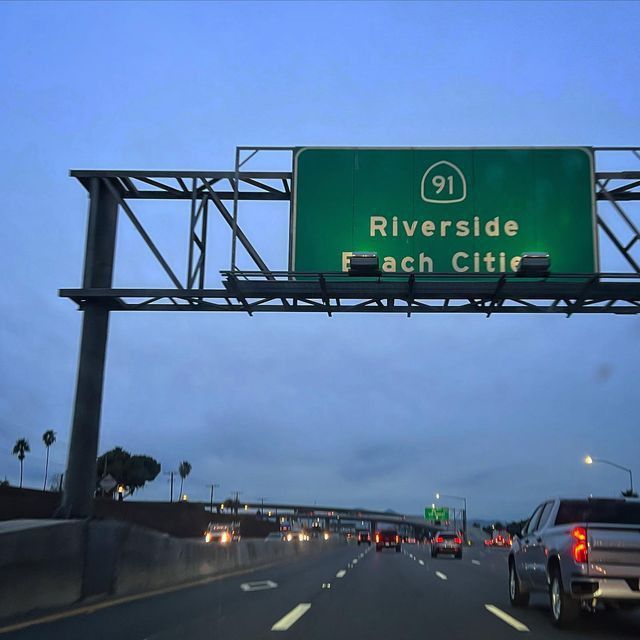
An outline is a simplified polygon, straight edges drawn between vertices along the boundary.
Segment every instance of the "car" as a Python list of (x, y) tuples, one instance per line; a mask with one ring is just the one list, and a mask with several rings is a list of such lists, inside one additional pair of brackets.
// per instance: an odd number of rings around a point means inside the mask
[(358, 537), (357, 541), (358, 545), (362, 544), (366, 544), (370, 545), (371, 543), (371, 535), (369, 531), (361, 531), (359, 532), (358, 533)]
[(392, 529), (384, 529), (376, 531), (375, 536), (376, 548), (376, 552), (381, 552), (383, 548), (394, 548), (398, 554), (401, 550), (401, 544), (400, 537), (396, 530)]
[(502, 548), (510, 548), (512, 543), (511, 537), (499, 534), (492, 538), (484, 540), (484, 545), (493, 547)]
[(462, 559), (462, 538), (458, 533), (451, 531), (443, 531), (437, 533), (432, 540), (431, 547), (431, 557), (435, 558), (441, 554), (449, 554), (458, 559)]
[(511, 540), (508, 536), (504, 536), (500, 534), (494, 538), (492, 542), (492, 546), (497, 547), (509, 548), (511, 545)]
[(239, 523), (234, 522), (229, 524), (209, 523), (204, 535), (205, 541), (207, 543), (227, 544), (236, 541), (240, 541), (240, 532)]
[(284, 541), (284, 537), (282, 533), (278, 531), (276, 532), (272, 532), (267, 535), (264, 539), (265, 542), (282, 542)]
[(541, 503), (515, 538), (508, 559), (508, 583), (511, 606), (522, 607), (528, 604), (531, 592), (548, 593), (552, 621), (559, 627), (569, 626), (583, 610), (595, 611), (599, 605), (612, 609), (628, 609), (640, 607), (640, 501), (626, 498), (589, 498), (580, 499), (554, 498)]
[(310, 540), (310, 536), (304, 529), (299, 531), (288, 531), (285, 535), (284, 539), (288, 542), (306, 542)]

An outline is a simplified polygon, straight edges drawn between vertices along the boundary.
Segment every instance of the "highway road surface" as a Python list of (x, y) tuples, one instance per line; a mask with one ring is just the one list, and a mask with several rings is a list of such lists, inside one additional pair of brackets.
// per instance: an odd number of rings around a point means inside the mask
[(0, 639), (95, 640), (101, 639), (136, 640), (202, 639), (247, 640), (284, 638), (304, 640), (323, 639), (412, 639), (441, 638), (467, 640), (472, 638), (498, 640), (516, 638), (523, 635), (538, 638), (597, 638), (609, 640), (620, 638), (640, 638), (640, 616), (636, 613), (609, 613), (585, 614), (573, 629), (566, 631), (556, 630), (551, 624), (546, 597), (534, 596), (528, 609), (512, 609), (507, 596), (506, 550), (475, 547), (466, 549), (463, 560), (430, 557), (428, 545), (405, 545), (401, 554), (386, 550), (377, 554), (374, 547), (346, 544), (330, 552), (250, 572), (210, 580), (204, 583), (149, 596), (110, 602), (102, 602), (0, 628)]

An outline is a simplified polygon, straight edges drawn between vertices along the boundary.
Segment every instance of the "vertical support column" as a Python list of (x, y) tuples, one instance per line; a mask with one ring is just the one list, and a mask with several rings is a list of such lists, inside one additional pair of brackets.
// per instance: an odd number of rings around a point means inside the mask
[(467, 517), (466, 498), (465, 500), (465, 504), (462, 517), (463, 521), (463, 527), (464, 543), (467, 544), (468, 538), (467, 521)]
[[(103, 381), (109, 318), (109, 306), (99, 301), (86, 301), (84, 305), (82, 333), (71, 436), (60, 515), (73, 518), (86, 517), (91, 514), (96, 478), (96, 466), (103, 387)], [(114, 259), (118, 203), (101, 178), (91, 178), (90, 197), (83, 282), (83, 288), (111, 288)]]
[(233, 273), (236, 269), (236, 249), (237, 231), (238, 209), (239, 187), (239, 172), (241, 164), (240, 161), (240, 149), (236, 147), (234, 178), (233, 184), (234, 188), (233, 210), (232, 233), (231, 261), (230, 270)]

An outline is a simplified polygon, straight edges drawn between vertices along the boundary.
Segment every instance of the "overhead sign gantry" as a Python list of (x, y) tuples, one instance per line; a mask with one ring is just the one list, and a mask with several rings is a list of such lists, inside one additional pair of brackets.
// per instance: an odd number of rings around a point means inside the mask
[[(90, 196), (82, 287), (59, 292), (77, 303), (84, 316), (70, 449), (61, 514), (78, 517), (88, 515), (95, 486), (95, 472), (109, 314), (113, 311), (203, 311), (257, 313), (261, 312), (430, 314), (437, 313), (563, 313), (635, 314), (640, 312), (640, 238), (637, 207), (640, 200), (640, 147), (489, 149), (326, 149), (287, 147), (238, 147), (232, 171), (72, 170)], [(119, 214), (128, 219), (158, 263), (159, 285), (124, 288), (113, 287), (115, 243)], [(244, 228), (241, 210), (249, 203), (282, 202), (289, 215), (289, 255), (281, 255), (280, 264), (269, 266)], [(141, 201), (170, 201), (183, 210), (188, 258), (184, 273), (162, 252), (136, 210)], [(229, 269), (207, 271), (210, 221), (215, 214), (228, 226), (231, 242)], [(381, 273), (375, 277), (350, 277), (342, 254), (365, 250), (381, 259)], [(551, 270), (542, 277), (521, 277), (517, 265), (518, 251), (545, 252), (551, 259)], [(289, 166), (283, 170), (249, 170), (247, 165), (268, 154), (286, 154)], [(250, 262), (252, 271), (238, 266)]]

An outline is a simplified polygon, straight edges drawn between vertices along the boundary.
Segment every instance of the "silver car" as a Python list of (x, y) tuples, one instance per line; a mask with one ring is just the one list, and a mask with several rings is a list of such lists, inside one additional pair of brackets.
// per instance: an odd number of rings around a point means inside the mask
[(432, 539), (431, 546), (431, 557), (434, 558), (441, 554), (447, 554), (452, 555), (458, 559), (462, 559), (462, 538), (458, 533), (450, 531), (446, 531), (442, 532), (438, 532)]
[(538, 506), (519, 534), (514, 539), (508, 562), (509, 574), (509, 595), (512, 606), (527, 606), (531, 592), (548, 592), (552, 619), (557, 626), (565, 626), (572, 622), (583, 609), (594, 611), (599, 603), (609, 608), (627, 609), (640, 606), (640, 500), (603, 498), (569, 499), (556, 498), (544, 502)]

